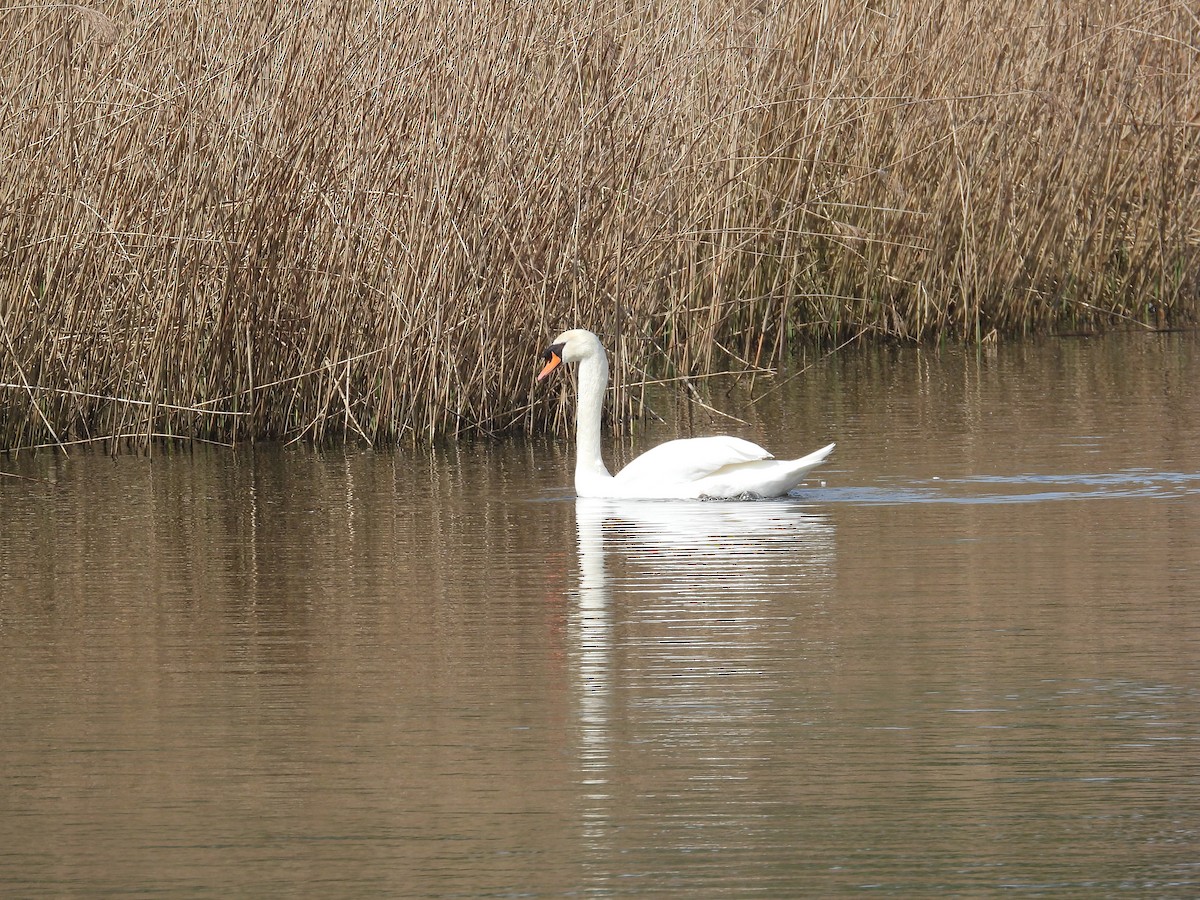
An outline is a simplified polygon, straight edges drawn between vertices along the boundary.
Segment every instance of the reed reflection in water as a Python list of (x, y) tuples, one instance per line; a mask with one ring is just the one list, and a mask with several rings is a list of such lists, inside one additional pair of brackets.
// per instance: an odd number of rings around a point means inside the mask
[[(113, 459), (82, 452), (3, 459), (4, 467), (54, 484), (0, 478), (0, 894), (18, 896), (605, 896), (1035, 895), (1196, 897), (1200, 884), (1200, 616), (1200, 341), (1183, 337), (998, 347), (994, 354), (890, 348), (839, 355), (750, 404), (736, 381), (719, 405), (746, 420), (745, 435), (781, 449), (836, 438), (837, 454), (798, 499), (741, 504), (579, 502), (569, 495), (570, 441), (485, 442), (426, 453), (263, 448), (235, 453), (206, 449)], [(688, 432), (668, 415), (609, 458)]]

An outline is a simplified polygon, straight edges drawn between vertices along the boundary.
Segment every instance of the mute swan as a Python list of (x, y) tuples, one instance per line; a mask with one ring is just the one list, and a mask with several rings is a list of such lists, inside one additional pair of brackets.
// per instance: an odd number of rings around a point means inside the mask
[(796, 460), (776, 460), (764, 449), (748, 441), (729, 436), (671, 440), (649, 450), (612, 476), (601, 458), (601, 412), (609, 374), (606, 352), (594, 333), (580, 328), (561, 333), (541, 356), (546, 362), (536, 380), (542, 381), (562, 363), (576, 363), (578, 379), (575, 488), (579, 498), (674, 499), (761, 497), (779, 497), (797, 485), (808, 471), (824, 462), (834, 448), (834, 443)]

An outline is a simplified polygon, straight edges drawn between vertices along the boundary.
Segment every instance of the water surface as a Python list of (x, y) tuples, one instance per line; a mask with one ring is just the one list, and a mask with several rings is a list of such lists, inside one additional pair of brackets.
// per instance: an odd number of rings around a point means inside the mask
[(815, 359), (801, 377), (719, 384), (706, 399), (745, 425), (658, 396), (650, 403), (664, 418), (610, 447), (613, 460), (670, 435), (723, 429), (799, 454), (836, 439), (837, 454), (795, 498), (755, 504), (575, 501), (567, 441), (511, 441), (416, 452), (197, 449), (114, 459), (81, 452), (4, 460), (4, 469), (54, 482), (0, 481), (0, 894), (26, 897), (152, 894), (214, 896), (779, 896), (984, 894), (1196, 896), (1200, 873), (1200, 340), (1184, 335), (1036, 342), (983, 353), (871, 348)]

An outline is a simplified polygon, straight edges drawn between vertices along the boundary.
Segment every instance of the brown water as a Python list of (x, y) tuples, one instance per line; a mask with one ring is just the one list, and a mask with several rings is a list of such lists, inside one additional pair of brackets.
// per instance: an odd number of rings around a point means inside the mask
[[(10, 896), (754, 896), (902, 895), (1198, 896), (1200, 885), (1200, 341), (1195, 336), (1140, 337), (1005, 346), (983, 355), (903, 349), (844, 352), (791, 381), (735, 385), (708, 398), (749, 424), (696, 420), (800, 452), (837, 439), (835, 459), (797, 499), (749, 504), (575, 502), (570, 492), (568, 447), (549, 441), (468, 446), (435, 454), (206, 450), (114, 459), (83, 453), (2, 461), (4, 469), (55, 481), (54, 486), (0, 477), (0, 894)], [(676, 433), (683, 418), (639, 433), (636, 444)]]

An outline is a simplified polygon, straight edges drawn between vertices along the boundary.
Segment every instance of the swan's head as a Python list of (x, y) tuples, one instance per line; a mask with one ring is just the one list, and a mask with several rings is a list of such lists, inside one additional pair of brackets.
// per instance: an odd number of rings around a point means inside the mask
[(562, 363), (574, 363), (604, 353), (603, 348), (595, 334), (584, 329), (571, 329), (560, 334), (542, 354), (545, 365), (536, 379), (540, 381), (547, 377)]

